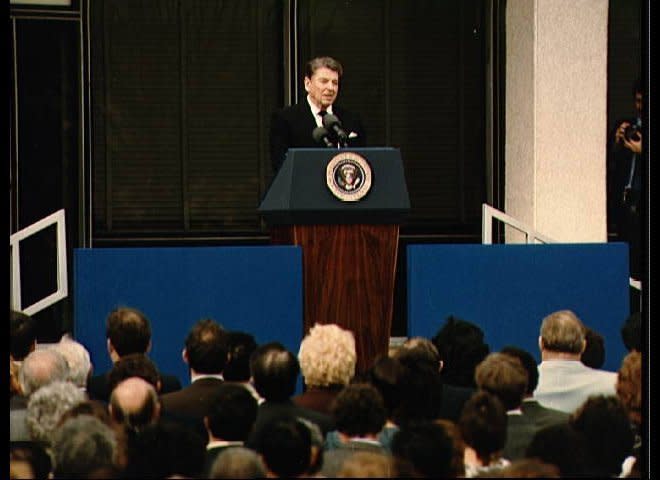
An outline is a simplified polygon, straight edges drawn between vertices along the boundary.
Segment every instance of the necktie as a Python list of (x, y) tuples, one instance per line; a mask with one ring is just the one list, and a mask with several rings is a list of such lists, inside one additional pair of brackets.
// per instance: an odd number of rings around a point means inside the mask
[(321, 121), (319, 126), (323, 126), (323, 118), (328, 112), (325, 110), (320, 110), (317, 115), (320, 117)]

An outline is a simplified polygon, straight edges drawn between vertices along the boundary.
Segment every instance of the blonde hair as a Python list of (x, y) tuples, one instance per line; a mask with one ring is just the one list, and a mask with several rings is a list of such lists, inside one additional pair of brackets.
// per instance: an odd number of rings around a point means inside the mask
[(585, 346), (585, 327), (575, 313), (569, 310), (562, 310), (551, 313), (543, 319), (540, 331), (544, 349), (553, 351), (580, 354)]
[(355, 374), (356, 356), (355, 338), (351, 331), (343, 329), (335, 324), (315, 324), (310, 330), (307, 336), (302, 340), (298, 356), (302, 374), (307, 385), (314, 386), (347, 385)]

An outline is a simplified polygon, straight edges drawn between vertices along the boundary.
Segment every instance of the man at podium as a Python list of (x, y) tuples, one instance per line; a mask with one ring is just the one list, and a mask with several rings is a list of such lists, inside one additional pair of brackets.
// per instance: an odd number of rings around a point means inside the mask
[(273, 173), (277, 173), (285, 158), (288, 149), (294, 147), (344, 146), (355, 147), (366, 147), (366, 134), (359, 116), (350, 112), (335, 104), (339, 89), (339, 81), (343, 72), (343, 66), (332, 57), (317, 57), (307, 62), (305, 69), (304, 84), (307, 95), (305, 101), (284, 108), (272, 114), (270, 133), (270, 148)]

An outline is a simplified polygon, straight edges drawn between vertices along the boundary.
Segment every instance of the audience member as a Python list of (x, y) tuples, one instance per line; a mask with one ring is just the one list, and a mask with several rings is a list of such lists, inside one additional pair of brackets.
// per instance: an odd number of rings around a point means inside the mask
[(591, 328), (585, 326), (585, 338), (586, 346), (580, 357), (581, 362), (590, 368), (599, 369), (603, 367), (605, 359), (605, 349), (604, 338), (602, 335)]
[(201, 437), (205, 439), (207, 434), (203, 421), (204, 417), (208, 414), (214, 395), (223, 381), (222, 373), (227, 360), (226, 330), (218, 323), (211, 319), (201, 319), (194, 324), (187, 336), (182, 356), (190, 371), (191, 384), (181, 390), (162, 395), (161, 399), (163, 414), (171, 418), (175, 418), (193, 425)]
[(89, 475), (103, 467), (115, 467), (117, 452), (117, 441), (114, 430), (100, 420), (90, 415), (82, 415), (69, 419), (56, 428), (53, 434), (52, 446), (54, 469), (54, 478), (59, 479), (89, 478)]
[(383, 400), (386, 412), (386, 421), (384, 426), (378, 436), (378, 441), (389, 451), (391, 446), (391, 442), (394, 434), (399, 427), (397, 422), (404, 418), (405, 414), (400, 414), (402, 407), (404, 383), (405, 378), (408, 373), (408, 369), (395, 358), (388, 356), (378, 356), (372, 365), (366, 372), (354, 378), (373, 385), (379, 392)]
[(266, 468), (268, 477), (289, 478), (306, 476), (310, 466), (311, 456), (311, 434), (308, 428), (297, 419), (289, 417), (281, 417), (275, 419), (264, 426), (263, 431), (255, 445), (255, 450), (259, 453)]
[(253, 335), (249, 333), (241, 331), (229, 331), (226, 336), (227, 341), (228, 357), (227, 362), (223, 370), (223, 377), (226, 382), (231, 382), (238, 383), (247, 389), (259, 403), (263, 402), (263, 398), (257, 393), (251, 381), (250, 364), (250, 356), (258, 346)]
[(486, 391), (498, 397), (507, 411), (507, 423), (506, 442), (503, 453), (504, 458), (511, 461), (520, 459), (524, 457), (525, 450), (538, 428), (532, 418), (525, 415), (521, 410), (521, 406), (527, 385), (527, 373), (519, 360), (513, 356), (502, 353), (490, 353), (477, 367), (475, 373), (475, 380), (479, 389)]
[(453, 478), (456, 472), (452, 462), (454, 453), (452, 438), (445, 430), (443, 426), (437, 423), (428, 421), (417, 422), (404, 425), (394, 436), (392, 446), (392, 454), (396, 457), (405, 460), (411, 464), (415, 472), (426, 478)]
[(472, 388), (476, 388), (474, 381), (474, 370), (477, 364), (483, 360), (490, 351), (488, 344), (484, 342), (484, 333), (480, 327), (472, 323), (450, 315), (444, 324), (432, 339), (439, 353), (442, 363), (442, 377), (445, 384)]
[(565, 412), (544, 407), (533, 397), (533, 393), (537, 386), (539, 374), (537, 364), (532, 354), (524, 350), (514, 346), (505, 346), (500, 352), (517, 358), (527, 372), (527, 385), (525, 394), (520, 408), (523, 414), (532, 420), (538, 429), (540, 429), (552, 424), (563, 422), (567, 422), (569, 415)]
[(577, 477), (585, 477), (590, 475), (590, 464), (587, 451), (586, 441), (583, 435), (566, 422), (548, 425), (537, 432), (528, 446), (525, 454), (525, 458), (535, 458), (545, 463), (557, 466), (562, 477), (572, 478)]
[(463, 406), (474, 392), (473, 388), (453, 385), (445, 382), (442, 376), (443, 362), (437, 349), (432, 341), (423, 337), (413, 337), (404, 341), (399, 350), (394, 354), (395, 358), (411, 368), (418, 368), (422, 366), (429, 374), (427, 389), (427, 395), (410, 391), (410, 398), (423, 396), (431, 404), (424, 408), (413, 406), (413, 410), (425, 411), (428, 413), (422, 417), (430, 420), (438, 418), (443, 418), (455, 421), (459, 418)]
[(387, 450), (378, 442), (378, 435), (384, 426), (386, 419), (386, 411), (382, 397), (375, 387), (367, 383), (352, 383), (344, 388), (335, 399), (331, 409), (336, 425), (336, 430), (328, 433), (326, 437), (324, 457), (321, 475), (327, 477), (332, 477), (336, 475), (344, 461), (356, 451), (370, 451), (382, 454), (388, 454)]
[(37, 442), (25, 441), (19, 441), (15, 442), (11, 442), (9, 448), (9, 479), (48, 479), (52, 469), (51, 459), (44, 446)]
[(161, 405), (157, 393), (153, 386), (141, 378), (137, 377), (131, 377), (120, 382), (113, 390), (110, 397), (109, 407), (109, 412), (114, 421), (126, 428), (129, 433), (133, 433), (138, 432), (147, 426), (155, 423), (160, 419)]
[(584, 435), (592, 469), (589, 473), (593, 475), (605, 477), (617, 476), (622, 473), (624, 459), (633, 454), (634, 437), (626, 411), (616, 396), (595, 395), (589, 397), (571, 416), (569, 423), (578, 431)]
[(92, 371), (92, 366), (89, 353), (85, 346), (73, 339), (67, 335), (63, 335), (58, 343), (52, 347), (62, 354), (67, 361), (69, 374), (67, 379), (86, 392), (87, 383)]
[(40, 442), (49, 447), (52, 441), (52, 435), (62, 416), (70, 409), (87, 399), (87, 395), (71, 382), (65, 381), (56, 381), (40, 388), (31, 395), (28, 403), (26, 421), (31, 441)]
[(10, 404), (11, 400), (14, 396), (19, 397), (23, 397), (18, 376), (19, 365), (12, 360), (10, 355), (9, 362), (9, 388)]
[[(144, 313), (136, 309), (127, 307), (120, 307), (110, 312), (106, 321), (107, 350), (113, 365), (123, 356), (136, 353), (147, 355), (151, 348), (151, 328), (150, 321)], [(89, 378), (87, 389), (90, 398), (108, 402), (112, 389), (109, 384), (109, 371)], [(162, 394), (181, 390), (181, 383), (175, 375), (160, 374)]]
[(37, 327), (36, 320), (29, 315), (19, 311), (10, 310), (10, 357), (14, 362), (21, 363), (27, 355), (36, 349), (37, 335)]
[(223, 383), (217, 390), (212, 400), (208, 414), (204, 418), (204, 422), (208, 435), (208, 443), (206, 447), (206, 456), (204, 472), (209, 473), (218, 454), (230, 447), (243, 446), (247, 440), (256, 419), (258, 405), (256, 400), (246, 388), (234, 383)]
[(465, 446), (464, 454), (465, 472), (465, 477), (473, 477), (483, 473), (490, 473), (509, 465), (511, 461), (501, 456), (506, 443), (507, 427), (507, 417), (505, 408), (499, 398), (483, 390), (478, 390), (466, 403), (461, 414), (458, 424)]
[(259, 405), (254, 429), (248, 441), (248, 446), (252, 447), (258, 440), (264, 426), (277, 418), (284, 417), (294, 418), (302, 417), (318, 425), (324, 435), (335, 427), (331, 416), (296, 405), (291, 399), (295, 391), (300, 368), (297, 358), (279, 342), (269, 342), (259, 346), (253, 353), (250, 360), (250, 367), (255, 389), (266, 400)]
[(26, 421), (28, 402), (31, 394), (43, 386), (55, 381), (66, 381), (69, 375), (67, 362), (61, 353), (51, 348), (46, 348), (33, 351), (25, 357), (18, 371), (18, 381), (21, 393), (13, 396), (10, 400), (10, 441), (30, 441), (30, 436)]
[(621, 328), (621, 337), (625, 346), (629, 352), (634, 351), (642, 352), (642, 317), (640, 312), (635, 312), (628, 316)]
[(394, 460), (391, 456), (386, 454), (366, 451), (360, 451), (347, 458), (335, 476), (338, 478), (398, 478), (399, 476)]
[(138, 377), (144, 380), (153, 386), (157, 393), (160, 393), (162, 386), (160, 375), (154, 362), (144, 354), (138, 353), (123, 356), (115, 362), (112, 368), (108, 373), (107, 380), (111, 393), (119, 383), (131, 377)]
[(60, 352), (53, 348), (37, 349), (26, 356), (19, 370), (19, 382), (24, 396), (28, 397), (39, 388), (55, 381), (66, 381), (69, 377), (69, 370), (67, 360)]
[(642, 442), (642, 362), (641, 353), (637, 351), (632, 351), (624, 358), (621, 366), (618, 372), (616, 388), (617, 397), (627, 412), (630, 423), (634, 436), (633, 454), (634, 459), (629, 460), (624, 473), (628, 473), (632, 467), (631, 462), (635, 464), (638, 470), (643, 459)]
[(243, 447), (233, 447), (222, 451), (216, 458), (210, 470), (209, 478), (214, 479), (247, 479), (266, 478), (266, 470), (261, 458), (254, 450)]
[(205, 457), (206, 440), (194, 430), (176, 422), (166, 422), (160, 421), (147, 426), (129, 438), (129, 457), (123, 478), (198, 478), (202, 476)]
[(611, 395), (615, 394), (616, 373), (593, 369), (584, 365), (580, 360), (580, 356), (584, 350), (586, 344), (583, 324), (573, 312), (568, 310), (564, 310), (551, 313), (543, 319), (540, 330), (539, 345), (542, 361), (538, 367), (539, 371), (539, 381), (533, 396), (544, 406), (569, 413), (574, 412), (589, 396), (598, 394)]
[(299, 406), (318, 411), (329, 415), (332, 402), (342, 388), (350, 382), (354, 375), (357, 360), (354, 334), (334, 324), (315, 324), (301, 342), (298, 358), (303, 378), (307, 388), (305, 392), (293, 397), (293, 402)]
[(58, 427), (71, 418), (75, 418), (84, 415), (89, 415), (98, 419), (112, 429), (115, 435), (116, 443), (116, 452), (115, 465), (117, 469), (121, 471), (125, 468), (127, 459), (127, 432), (123, 425), (116, 422), (111, 415), (108, 407), (105, 403), (98, 400), (88, 399), (76, 405), (64, 413), (60, 419)]
[(449, 475), (453, 478), (461, 478), (465, 476), (465, 467), (464, 463), (465, 449), (465, 443), (462, 438), (460, 430), (457, 424), (450, 420), (440, 419), (433, 422), (443, 427), (445, 431), (452, 441), (452, 450), (451, 469)]

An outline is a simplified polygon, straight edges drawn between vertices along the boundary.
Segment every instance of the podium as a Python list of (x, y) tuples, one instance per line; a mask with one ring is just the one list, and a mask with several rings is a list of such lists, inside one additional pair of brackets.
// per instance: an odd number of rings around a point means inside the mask
[[(305, 148), (289, 149), (287, 156), (258, 209), (270, 229), (271, 243), (301, 246), (303, 255), (303, 337), (315, 323), (323, 324), (334, 323), (354, 333), (357, 353), (357, 372), (363, 372), (372, 365), (375, 357), (388, 352), (393, 310), (393, 301), (399, 230), (399, 225), (409, 210), (410, 206), (400, 152), (394, 148)], [(356, 157), (358, 168), (366, 163), (366, 172), (361, 172), (362, 187), (370, 179), (370, 188), (359, 201), (349, 197), (353, 191), (331, 188), (332, 178), (329, 165), (355, 164)]]

